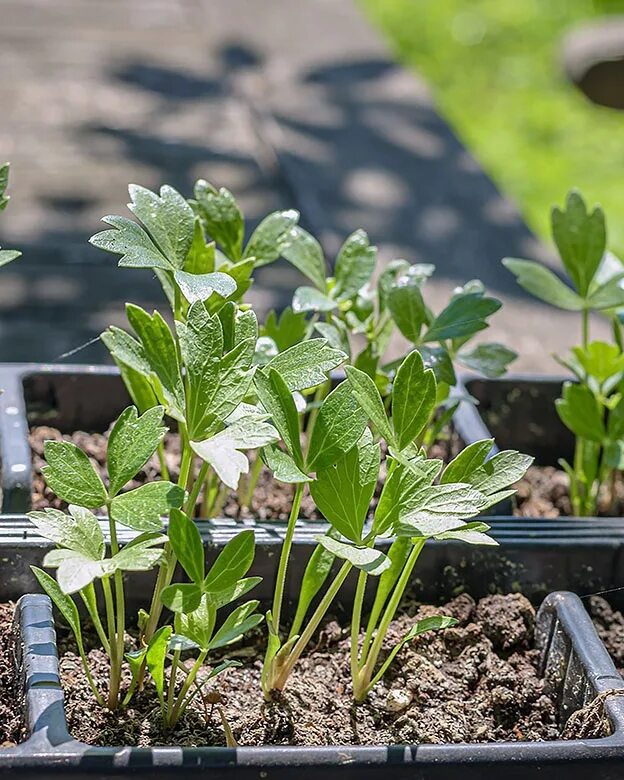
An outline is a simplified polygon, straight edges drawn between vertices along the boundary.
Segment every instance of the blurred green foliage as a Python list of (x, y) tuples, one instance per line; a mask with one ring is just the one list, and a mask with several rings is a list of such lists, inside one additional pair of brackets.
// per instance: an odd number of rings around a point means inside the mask
[(517, 202), (527, 222), (542, 238), (548, 238), (550, 205), (561, 200), (570, 187), (579, 187), (590, 202), (600, 202), (611, 219), (609, 247), (624, 258), (624, 113), (593, 105), (565, 79), (560, 63), (560, 46), (563, 34), (571, 26), (607, 13), (624, 13), (624, 0), (457, 0), (361, 0), (371, 19), (385, 31), (397, 56), (406, 64), (414, 67), (427, 79), (440, 110), (499, 186)]

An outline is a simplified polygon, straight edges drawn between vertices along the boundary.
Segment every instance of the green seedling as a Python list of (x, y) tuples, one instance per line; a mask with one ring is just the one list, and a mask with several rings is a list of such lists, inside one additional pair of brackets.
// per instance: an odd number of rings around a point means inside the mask
[[(0, 211), (4, 210), (8, 204), (10, 197), (5, 194), (8, 186), (9, 168), (9, 163), (6, 163), (0, 166)], [(0, 266), (3, 266), (16, 259), (21, 256), (21, 252), (15, 250), (1, 249), (0, 247)]]

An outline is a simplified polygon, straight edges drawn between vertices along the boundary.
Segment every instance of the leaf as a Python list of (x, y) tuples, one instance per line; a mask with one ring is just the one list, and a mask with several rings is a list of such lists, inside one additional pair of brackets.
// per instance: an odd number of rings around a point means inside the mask
[(135, 489), (117, 496), (112, 500), (110, 510), (111, 517), (118, 523), (138, 531), (159, 531), (163, 526), (162, 517), (169, 513), (171, 509), (181, 507), (185, 494), (183, 488), (167, 481), (158, 481), (145, 484)]
[(209, 236), (221, 245), (226, 255), (233, 260), (239, 260), (241, 256), (244, 233), (244, 219), (239, 207), (230, 191), (223, 187), (218, 190), (201, 178), (195, 185), (194, 194), (199, 208), (199, 212)]
[(158, 564), (162, 562), (164, 554), (162, 549), (153, 546), (162, 543), (164, 537), (159, 535), (154, 538), (148, 538), (138, 543), (135, 539), (132, 543), (126, 545), (115, 555), (108, 561), (104, 561), (104, 566), (106, 573), (112, 573), (117, 570), (122, 571), (148, 571)]
[(192, 275), (199, 275), (212, 273), (215, 269), (215, 247), (214, 243), (206, 243), (200, 219), (195, 217), (193, 239), (183, 265), (183, 270)]
[(176, 613), (187, 613), (192, 612), (198, 608), (200, 604), (202, 596), (202, 591), (200, 586), (194, 583), (176, 583), (166, 586), (161, 592), (161, 601), (167, 608)]
[(57, 509), (47, 508), (42, 511), (34, 511), (27, 514), (30, 519), (37, 528), (42, 536), (59, 545), (80, 553), (87, 557), (98, 560), (104, 557), (105, 551), (105, 543), (102, 530), (95, 516), (87, 510), (78, 506), (70, 505), (68, 514)]
[(205, 302), (215, 291), (225, 299), (232, 295), (236, 290), (236, 283), (232, 277), (225, 273), (220, 272), (216, 272), (201, 274), (188, 273), (187, 271), (177, 270), (174, 275), (175, 280), (187, 301), (191, 304), (198, 302)]
[(272, 473), (273, 478), (281, 482), (292, 484), (311, 481), (310, 477), (300, 470), (293, 458), (276, 445), (269, 445), (262, 450), (262, 458)]
[(415, 350), (408, 354), (399, 367), (394, 381), (392, 395), (392, 424), (396, 437), (398, 449), (403, 450), (415, 440), (428, 423), (435, 409), (436, 395), (436, 386), (434, 374), (430, 369), (425, 370), (419, 351)]
[(255, 551), (255, 539), (253, 530), (247, 530), (241, 532), (227, 543), (208, 572), (203, 584), (204, 592), (218, 592), (232, 586), (246, 574), (253, 562)]
[(31, 566), (31, 570), (37, 579), (40, 585), (50, 598), (61, 614), (69, 626), (73, 633), (79, 648), (83, 649), (83, 644), (79, 613), (75, 603), (68, 595), (63, 592), (54, 578), (38, 567)]
[(390, 565), (390, 561), (386, 555), (380, 551), (370, 547), (360, 547), (341, 542), (329, 536), (328, 535), (316, 537), (316, 541), (335, 556), (349, 562), (355, 567), (373, 576), (377, 576), (383, 573)]
[(290, 232), (297, 223), (299, 218), (299, 213), (295, 210), (288, 210), (274, 212), (266, 217), (253, 232), (245, 249), (244, 258), (254, 258), (256, 267), (264, 266), (276, 260), (286, 249), (290, 241)]
[(292, 301), (292, 309), (295, 313), (318, 312), (326, 312), (331, 311), (337, 308), (336, 301), (313, 287), (305, 286), (301, 286), (296, 289)]
[(380, 447), (372, 442), (372, 437), (368, 431), (369, 437), (365, 436), (339, 461), (325, 469), (317, 470), (316, 480), (310, 486), (311, 495), (316, 505), (326, 519), (338, 532), (351, 541), (357, 544), (362, 542), (362, 532), (379, 474), (380, 460)]
[(218, 609), (240, 598), (259, 584), (263, 578), (257, 577), (249, 577), (241, 579), (233, 585), (216, 592), (211, 592), (207, 594), (208, 600)]
[(45, 441), (44, 446), (44, 454), (47, 464), (41, 470), (47, 484), (58, 497), (68, 503), (91, 508), (103, 506), (106, 502), (107, 496), (105, 488), (100, 477), (95, 470), (86, 454), (72, 443), (63, 441)]
[(391, 445), (395, 444), (394, 434), (388, 420), (381, 396), (374, 381), (367, 374), (352, 366), (347, 365), (345, 369), (348, 382), (355, 398), (382, 437)]
[(602, 259), (606, 245), (606, 231), (604, 214), (598, 206), (589, 214), (582, 196), (573, 189), (567, 196), (564, 210), (554, 207), (551, 214), (552, 233), (563, 263), (579, 294), (585, 298)]
[(166, 403), (174, 417), (180, 417), (184, 408), (184, 392), (178, 356), (173, 336), (167, 324), (160, 314), (156, 310), (151, 317), (144, 309), (132, 304), (126, 304), (126, 310), (129, 322), (139, 338), (144, 349), (151, 368), (162, 386)]
[(205, 571), (204, 551), (201, 536), (196, 524), (182, 511), (175, 509), (171, 512), (168, 530), (168, 535), (171, 546), (175, 555), (186, 573), (195, 584), (199, 585), (203, 582)]
[(330, 347), (325, 339), (311, 339), (295, 345), (273, 358), (267, 366), (278, 372), (291, 392), (317, 386), (326, 380), (328, 372), (340, 365), (347, 357), (342, 351)]
[(59, 586), (63, 593), (70, 594), (80, 591), (87, 586), (95, 579), (103, 576), (107, 573), (101, 560), (96, 560), (81, 553), (68, 549), (54, 549), (44, 555), (43, 566), (57, 569), (57, 579)]
[(315, 548), (307, 564), (299, 589), (299, 596), (296, 613), (290, 631), (290, 637), (299, 634), (304, 619), (313, 600), (324, 584), (331, 571), (332, 566), (336, 556), (319, 543)]
[(594, 310), (602, 310), (617, 307), (624, 305), (624, 274), (620, 274), (619, 276), (611, 278), (604, 284), (593, 291), (587, 300), (588, 306)]
[(157, 406), (149, 410), (139, 417), (135, 406), (130, 406), (125, 409), (115, 423), (109, 437), (107, 451), (107, 463), (109, 478), (109, 493), (111, 497), (115, 496), (124, 485), (137, 474), (149, 459), (163, 439), (168, 429), (162, 425), (163, 407)]
[(439, 341), (469, 336), (487, 327), (487, 318), (501, 308), (501, 302), (495, 298), (484, 296), (480, 293), (469, 293), (459, 295), (453, 299), (434, 320), (423, 337), (423, 342)]
[(445, 383), (450, 386), (455, 386), (457, 381), (455, 372), (451, 358), (447, 349), (443, 346), (419, 345), (418, 350), (422, 358), (424, 367), (432, 370), (437, 384)]
[(331, 324), (324, 322), (317, 322), (314, 327), (321, 337), (327, 340), (329, 346), (342, 351), (349, 356), (351, 352), (349, 340), (349, 334), (347, 326), (340, 320), (336, 320)]
[(304, 313), (294, 313), (291, 307), (286, 307), (278, 317), (273, 309), (268, 314), (264, 325), (262, 329), (262, 333), (272, 339), (277, 346), (279, 351), (282, 352), (303, 340), (307, 330), (306, 318)]
[(377, 535), (384, 535), (396, 525), (401, 514), (417, 505), (417, 498), (423, 488), (432, 484), (441, 467), (441, 460), (427, 460), (412, 464), (396, 462), (386, 479), (375, 512), (373, 526)]
[(0, 267), (4, 266), (11, 262), (20, 257), (22, 253), (16, 250), (0, 250)]
[(0, 211), (5, 209), (10, 199), (5, 193), (8, 186), (8, 179), (10, 166), (8, 162), (0, 165)]
[(408, 538), (399, 536), (394, 540), (389, 549), (387, 556), (390, 562), (390, 566), (382, 573), (378, 581), (373, 605), (369, 619), (369, 625), (376, 626), (378, 622), (381, 612), (403, 569), (413, 545)]
[(502, 262), (516, 277), (518, 284), (524, 289), (536, 297), (558, 308), (571, 311), (581, 311), (584, 307), (583, 299), (573, 290), (565, 284), (551, 271), (541, 264), (531, 261), (512, 258), (505, 258)]
[(296, 224), (289, 232), (281, 249), (282, 256), (314, 283), (319, 290), (324, 291), (326, 287), (326, 272), (325, 261), (322, 249), (318, 241), (309, 233)]
[(115, 360), (120, 371), (122, 380), (134, 404), (140, 413), (144, 413), (151, 408), (159, 404), (155, 393), (152, 382), (143, 375), (135, 370)]
[(263, 447), (279, 439), (279, 432), (269, 423), (259, 420), (256, 415), (238, 420), (219, 433), (201, 442), (191, 441), (191, 447), (196, 454), (212, 466), (220, 480), (232, 489), (236, 489), (241, 475), (248, 473), (249, 465), (247, 458), (240, 450), (254, 449)]
[(265, 619), (259, 614), (253, 614), (259, 603), (258, 601), (250, 601), (245, 604), (239, 606), (228, 616), (221, 627), (217, 630), (209, 644), (210, 649), (216, 649), (227, 645), (241, 638), (247, 631), (256, 626)]
[(436, 538), (442, 540), (453, 540), (475, 545), (498, 546), (498, 542), (484, 532), (490, 529), (487, 524), (477, 522), (467, 524), (459, 528), (441, 533)]
[(480, 441), (474, 442), (466, 447), (452, 460), (448, 463), (443, 472), (440, 479), (440, 484), (450, 483), (469, 482), (474, 473), (478, 471), (484, 464), (494, 445), (494, 439), (486, 439)]
[(400, 646), (422, 634), (429, 631), (434, 631), (443, 630), (458, 624), (458, 620), (454, 617), (438, 615), (436, 616), (430, 616), (419, 620), (411, 626), (409, 630), (399, 643)]
[(152, 369), (142, 344), (125, 331), (114, 326), (110, 326), (109, 329), (101, 334), (101, 339), (111, 354), (115, 361), (129, 367), (143, 375), (149, 378)]
[(326, 397), (320, 408), (310, 441), (307, 459), (307, 471), (314, 470), (318, 471), (328, 467), (349, 451), (361, 437), (367, 424), (368, 417), (356, 400), (348, 382), (343, 382)]
[(431, 537), (446, 530), (452, 530), (460, 525), (457, 521), (472, 517), (478, 514), (488, 503), (487, 498), (469, 484), (459, 483), (426, 486), (415, 499), (415, 505), (408, 512), (401, 514), (399, 519), (402, 526), (410, 528), (413, 536)]
[(172, 270), (173, 266), (169, 260), (152, 241), (146, 231), (135, 222), (125, 217), (109, 215), (102, 218), (102, 222), (111, 225), (113, 229), (101, 231), (90, 238), (89, 242), (94, 246), (110, 253), (121, 255), (118, 265), (122, 267), (149, 268), (168, 270)]
[(303, 458), (300, 440), (299, 417), (291, 392), (280, 374), (269, 365), (261, 371), (257, 372), (254, 380), (259, 399), (269, 415), (283, 440), (298, 469), (303, 472)]
[(533, 457), (511, 450), (505, 450), (498, 453), (484, 463), (482, 467), (473, 474), (467, 481), (483, 493), (489, 496), (507, 488), (522, 478), (533, 461)]
[(197, 646), (203, 650), (207, 650), (209, 648), (215, 626), (216, 616), (216, 608), (211, 604), (206, 595), (202, 595), (198, 608), (190, 612), (177, 613), (176, 618), (176, 623), (177, 633), (181, 634), (194, 642)]
[(419, 342), (421, 329), (427, 318), (427, 314), (421, 291), (420, 281), (405, 274), (389, 287), (387, 294), (387, 304), (393, 319), (403, 336), (413, 343)]
[(479, 372), (489, 378), (496, 378), (502, 376), (507, 370), (508, 365), (517, 358), (517, 353), (501, 344), (497, 343), (489, 343), (487, 344), (480, 344), (469, 350), (463, 350), (458, 353), (457, 360), (464, 366)]
[(370, 245), (368, 236), (365, 231), (360, 229), (351, 234), (346, 240), (342, 246), (337, 257), (334, 271), (335, 283), (333, 294), (338, 301), (347, 300), (353, 297), (370, 279), (375, 267), (377, 251), (376, 247)]
[(605, 439), (605, 429), (600, 407), (594, 395), (586, 386), (572, 383), (565, 381), (562, 392), (562, 398), (556, 400), (555, 405), (561, 421), (577, 436), (600, 443)]
[(624, 371), (624, 356), (617, 345), (599, 341), (594, 341), (589, 344), (586, 349), (579, 347), (574, 347), (572, 351), (585, 375), (596, 379), (602, 385), (608, 379)]
[(165, 673), (164, 669), (168, 648), (169, 641), (172, 634), (172, 630), (171, 626), (163, 626), (155, 632), (150, 641), (147, 650), (145, 659), (151, 677), (155, 685), (159, 698), (162, 704), (164, 697)]
[(160, 190), (160, 196), (146, 188), (132, 184), (128, 187), (131, 201), (128, 207), (146, 228), (152, 239), (173, 268), (182, 268), (186, 257), (193, 241), (195, 217), (191, 208), (184, 198), (173, 188), (168, 185), (163, 185)]

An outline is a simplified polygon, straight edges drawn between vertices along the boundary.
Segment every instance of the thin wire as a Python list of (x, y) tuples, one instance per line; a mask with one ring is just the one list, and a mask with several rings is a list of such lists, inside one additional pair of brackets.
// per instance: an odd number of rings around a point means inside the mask
[(54, 358), (51, 362), (55, 363), (61, 360), (74, 355), (86, 348), (90, 346), (100, 340), (100, 335), (94, 338), (71, 350), (67, 352), (61, 354)]
[(589, 598), (593, 596), (598, 596), (618, 592), (624, 590), (624, 586), (621, 587), (613, 588), (583, 595), (579, 595), (579, 599), (585, 599)]

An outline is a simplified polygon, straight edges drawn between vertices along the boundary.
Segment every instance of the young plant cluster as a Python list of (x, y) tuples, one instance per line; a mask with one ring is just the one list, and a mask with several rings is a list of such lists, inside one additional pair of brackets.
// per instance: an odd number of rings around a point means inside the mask
[[(619, 259), (606, 251), (607, 238), (604, 214), (598, 206), (589, 212), (579, 192), (570, 191), (564, 209), (554, 208), (552, 212), (552, 234), (568, 279), (568, 285), (544, 265), (532, 261), (508, 258), (503, 261), (522, 287), (540, 299), (561, 309), (578, 312), (580, 319), (581, 343), (573, 348), (570, 355), (555, 358), (573, 374), (573, 380), (564, 382), (561, 398), (556, 401), (556, 409), (561, 420), (574, 435), (576, 440), (573, 462), (559, 461), (570, 478), (570, 496), (574, 514), (583, 516), (596, 515), (599, 510), (612, 513), (616, 496), (616, 480), (624, 465), (624, 340), (622, 330), (624, 319), (624, 266)], [(592, 340), (590, 336), (590, 316), (591, 312), (601, 312), (611, 322), (612, 341)]]
[[(473, 518), (514, 491), (510, 486), (523, 475), (531, 459), (510, 450), (490, 457), (491, 439), (470, 445), (446, 466), (426, 451), (450, 414), (441, 408), (455, 382), (454, 361), (499, 374), (514, 354), (499, 345), (467, 346), (499, 305), (476, 281), (458, 291), (437, 316), (424, 303), (423, 285), (432, 268), (395, 261), (370, 292), (376, 254), (362, 230), (350, 236), (339, 253), (333, 277), (327, 278), (321, 245), (298, 225), (295, 211), (276, 212), (263, 219), (246, 241), (243, 217), (231, 193), (199, 181), (189, 202), (170, 186), (157, 193), (132, 185), (129, 206), (137, 221), (114, 215), (104, 218), (110, 228), (92, 237), (93, 244), (121, 256), (119, 266), (148, 268), (161, 282), (171, 310), (168, 317), (127, 304), (128, 330), (111, 327), (101, 336), (120, 370), (133, 402), (114, 423), (108, 439), (106, 480), (101, 478), (85, 453), (70, 442), (46, 442), (44, 476), (49, 487), (70, 506), (67, 512), (51, 509), (30, 514), (40, 533), (58, 545), (42, 562), (57, 578), (38, 568), (35, 573), (71, 628), (97, 702), (112, 709), (125, 706), (144, 685), (155, 686), (165, 727), (173, 728), (194, 698), (205, 696), (205, 685), (238, 662), (221, 659), (220, 650), (260, 625), (266, 636), (261, 688), (267, 698), (282, 689), (353, 569), (357, 570), (357, 589), (351, 621), (353, 697), (361, 702), (386, 671), (403, 644), (424, 631), (453, 624), (445, 615), (417, 622), (387, 654), (386, 636), (427, 539), (454, 539), (474, 544), (493, 544), (487, 524)], [(271, 609), (262, 616), (257, 600), (243, 600), (260, 581), (250, 573), (255, 553), (254, 531), (240, 529), (208, 569), (195, 516), (216, 516), (230, 490), (248, 504), (263, 465), (275, 480), (293, 485), (293, 498), (279, 559)], [(297, 289), (292, 307), (261, 324), (245, 298), (256, 269), (281, 257), (294, 264), (315, 286)], [(289, 564), (303, 496), (307, 489), (327, 523), (301, 579), (297, 610), (290, 625), (284, 625), (284, 603)], [(133, 621), (138, 628), (138, 644), (127, 646), (126, 572), (154, 572), (151, 600)], [(77, 602), (82, 604), (111, 663), (108, 690), (100, 691), (91, 677)], [(395, 324), (412, 344), (404, 359), (385, 364), (381, 356)], [(181, 437), (178, 473), (170, 474), (164, 457), (165, 419)], [(127, 486), (155, 452), (161, 459), (161, 479), (127, 490)], [(370, 580), (376, 590), (372, 612), (364, 622), (364, 595)], [(370, 506), (382, 473), (386, 476), (374, 512)], [(364, 335), (365, 347), (356, 355), (354, 337)], [(131, 671), (131, 685), (122, 685), (124, 667)], [(185, 574), (183, 581), (173, 581), (178, 563)], [(126, 545), (119, 544), (127, 528), (133, 537)], [(342, 381), (329, 375), (343, 366)]]

